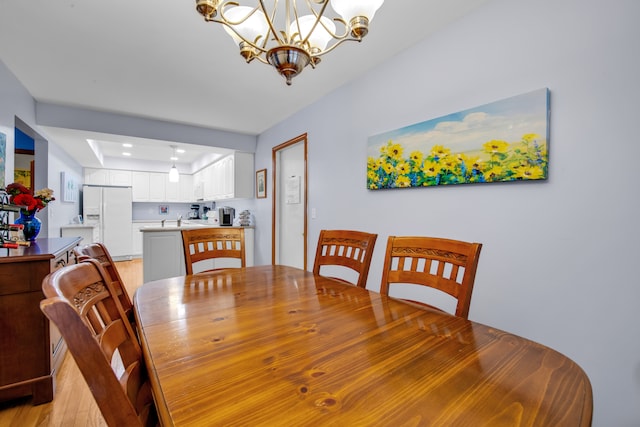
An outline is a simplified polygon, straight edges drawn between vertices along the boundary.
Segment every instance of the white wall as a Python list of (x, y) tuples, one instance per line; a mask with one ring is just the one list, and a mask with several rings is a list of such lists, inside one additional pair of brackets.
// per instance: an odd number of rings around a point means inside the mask
[[(636, 181), (640, 152), (635, 121), (640, 111), (640, 58), (638, 53), (640, 2), (633, 0), (589, 1), (569, 0), (496, 0), (446, 29), (260, 135), (255, 162), (256, 169), (271, 168), (271, 148), (307, 131), (309, 140), (309, 208), (317, 209), (317, 219), (310, 220), (308, 257), (312, 260), (320, 228), (350, 228), (379, 233), (367, 287), (378, 291), (386, 239), (390, 235), (430, 235), (484, 243), (469, 318), (524, 336), (556, 349), (576, 361), (589, 375), (594, 390), (594, 426), (640, 426), (640, 323), (636, 316), (640, 290), (635, 268), (640, 252), (639, 201)], [(546, 182), (462, 185), (434, 188), (375, 191), (366, 190), (366, 143), (369, 136), (544, 87), (551, 89), (550, 173)], [(270, 263), (271, 227), (256, 229), (257, 263)], [(258, 224), (270, 225), (271, 193), (268, 199), (255, 201)]]
[(14, 119), (16, 115), (20, 116), (27, 122), (34, 122), (35, 103), (30, 95), (3, 63), (0, 61), (0, 132), (6, 135), (6, 153), (8, 153), (5, 160), (5, 185), (13, 182), (14, 164), (14, 158), (12, 154), (15, 148)]
[(50, 139), (48, 142), (48, 153), (49, 169), (48, 182), (49, 188), (53, 189), (56, 200), (54, 203), (50, 203), (45, 210), (37, 215), (40, 216), (44, 211), (48, 215), (49, 225), (49, 237), (60, 237), (60, 227), (69, 224), (74, 217), (80, 212), (80, 196), (73, 202), (64, 202), (62, 198), (62, 185), (61, 172), (63, 171), (76, 182), (80, 188), (84, 179), (82, 167), (72, 158)]
[(37, 216), (43, 220), (43, 229), (40, 235), (44, 237), (60, 237), (60, 226), (69, 223), (72, 217), (79, 213), (79, 202), (71, 203), (62, 203), (60, 171), (65, 171), (81, 182), (82, 167), (50, 139), (46, 139), (46, 135), (36, 126), (35, 113), (35, 102), (28, 92), (0, 60), (0, 132), (7, 134), (5, 184), (13, 183), (14, 161), (13, 151), (15, 146), (14, 131), (17, 117), (27, 126), (45, 139), (36, 138), (36, 169), (41, 158), (46, 166), (46, 177), (40, 178), (45, 184), (36, 182), (36, 190), (46, 186), (54, 190), (55, 201), (51, 203), (42, 211)]

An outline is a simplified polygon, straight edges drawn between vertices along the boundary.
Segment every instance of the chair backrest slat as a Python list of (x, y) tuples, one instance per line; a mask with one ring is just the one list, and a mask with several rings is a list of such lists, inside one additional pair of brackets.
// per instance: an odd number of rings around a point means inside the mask
[(112, 285), (129, 320), (133, 323), (133, 308), (131, 299), (121, 278), (114, 262), (107, 248), (101, 243), (92, 243), (74, 249), (77, 261), (81, 262), (88, 259), (94, 259), (98, 261), (107, 273), (111, 281)]
[[(454, 240), (428, 237), (406, 236), (401, 237), (391, 236), (388, 239), (380, 289), (381, 293), (389, 295), (392, 284), (410, 284), (430, 287), (446, 293), (457, 299), (455, 315), (464, 318), (468, 318), (471, 299), (480, 252), (482, 247), (481, 243), (471, 243)], [(427, 305), (425, 302), (410, 300), (415, 303)], [(424, 268), (420, 269), (421, 264)]]
[(350, 230), (321, 230), (318, 242), (314, 264), (313, 274), (320, 275), (322, 266), (339, 266), (346, 267), (358, 273), (357, 286), (365, 288), (377, 234), (374, 234)]
[(212, 227), (206, 228), (187, 229), (182, 230), (182, 234), (186, 273), (189, 274), (194, 274), (194, 264), (207, 260), (227, 258), (236, 259), (240, 260), (240, 267), (245, 267), (246, 263), (244, 229), (240, 228)]

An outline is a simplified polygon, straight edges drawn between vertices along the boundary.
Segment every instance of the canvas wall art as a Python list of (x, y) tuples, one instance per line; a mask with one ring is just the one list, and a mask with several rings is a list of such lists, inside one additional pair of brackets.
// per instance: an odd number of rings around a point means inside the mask
[(547, 87), (534, 91), (370, 137), (368, 141), (367, 186), (369, 190), (435, 186), (457, 184), (501, 182), (548, 179), (549, 93)]
[(61, 179), (62, 201), (67, 202), (74, 203), (78, 201), (79, 195), (79, 186), (75, 179), (69, 174), (61, 171)]

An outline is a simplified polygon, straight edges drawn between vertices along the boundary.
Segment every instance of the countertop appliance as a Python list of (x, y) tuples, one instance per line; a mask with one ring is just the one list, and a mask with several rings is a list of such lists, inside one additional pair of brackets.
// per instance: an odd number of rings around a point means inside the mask
[(232, 226), (235, 215), (235, 209), (231, 207), (222, 207), (218, 209), (218, 217), (220, 226)]
[(83, 216), (85, 225), (94, 225), (98, 227), (98, 241), (104, 244), (107, 248), (114, 260), (130, 259), (133, 250), (132, 235), (132, 187), (96, 186), (83, 185)]
[(188, 219), (200, 219), (200, 205), (198, 204), (192, 204), (190, 208), (190, 212), (188, 214)]

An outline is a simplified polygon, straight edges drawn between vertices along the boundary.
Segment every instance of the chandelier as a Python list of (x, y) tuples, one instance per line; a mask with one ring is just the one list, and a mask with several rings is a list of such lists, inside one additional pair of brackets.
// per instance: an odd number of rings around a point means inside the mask
[[(257, 0), (256, 5), (246, 6), (247, 1), (242, 2), (217, 0), (196, 0), (196, 10), (204, 17), (205, 21), (223, 24), (225, 30), (233, 39), (238, 46), (241, 55), (248, 63), (256, 59), (263, 63), (272, 65), (286, 80), (287, 85), (291, 85), (291, 80), (309, 64), (313, 69), (321, 61), (321, 57), (346, 41), (361, 41), (368, 33), (369, 24), (384, 0)], [(279, 9), (283, 2), (285, 7)]]

